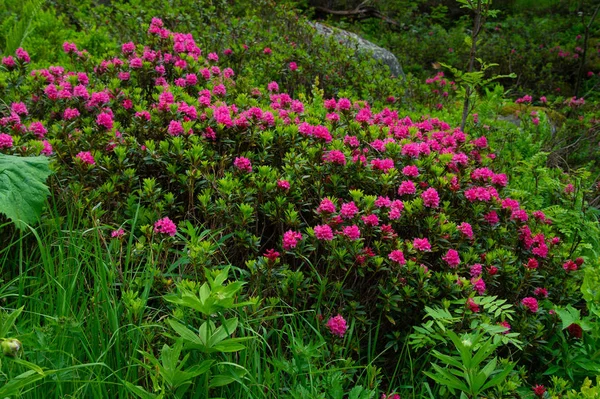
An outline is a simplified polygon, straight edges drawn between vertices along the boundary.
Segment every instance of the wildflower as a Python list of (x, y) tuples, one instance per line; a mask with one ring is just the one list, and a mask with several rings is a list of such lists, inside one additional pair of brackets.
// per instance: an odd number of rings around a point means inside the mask
[(534, 393), (538, 398), (542, 398), (546, 392), (546, 388), (542, 385), (535, 385), (532, 389)]
[(431, 250), (431, 246), (427, 238), (415, 238), (413, 241), (413, 245), (416, 250), (423, 251), (429, 251)]
[(15, 53), (18, 59), (23, 62), (25, 63), (29, 63), (30, 61), (30, 57), (28, 53), (22, 48), (18, 48)]
[(437, 192), (434, 188), (430, 188), (428, 189), (422, 193), (421, 197), (423, 201), (424, 206), (429, 207), (435, 208), (439, 206), (439, 200), (440, 202), (439, 196)]
[(478, 292), (479, 295), (483, 295), (486, 289), (486, 286), (485, 281), (481, 278), (473, 278), (471, 281), (474, 290)]
[(539, 264), (538, 261), (534, 258), (530, 258), (527, 263), (526, 268), (531, 270), (536, 269), (537, 269)]
[(112, 115), (108, 113), (103, 112), (98, 115), (96, 119), (96, 123), (100, 126), (101, 126), (109, 130), (113, 128), (113, 122)]
[(414, 183), (409, 180), (405, 180), (407, 181), (402, 181), (399, 188), (398, 189), (398, 194), (401, 195), (409, 194), (413, 194), (416, 192), (416, 188)]
[(2, 353), (6, 356), (14, 357), (17, 356), (22, 349), (22, 344), (18, 339), (10, 338), (6, 339), (2, 338), (0, 341), (0, 348), (2, 349)]
[(473, 265), (470, 268), (470, 275), (473, 277), (477, 277), (481, 275), (482, 273), (482, 265), (478, 263)]
[(504, 334), (508, 334), (511, 329), (511, 325), (506, 321), (503, 321), (499, 323), (499, 324), (507, 329), (506, 330), (504, 333)]
[(174, 224), (172, 220), (167, 217), (164, 218), (159, 220), (155, 222), (154, 227), (154, 228), (156, 232), (170, 235), (172, 238), (176, 233), (177, 229), (175, 224)]
[(170, 121), (169, 125), (168, 130), (169, 135), (174, 136), (178, 136), (184, 132), (184, 129), (182, 123), (178, 121)]
[(0, 134), (0, 149), (7, 148), (11, 148), (13, 145), (13, 138), (9, 134), (1, 133)]
[(475, 303), (475, 302), (472, 298), (468, 298), (467, 303), (467, 305), (472, 312), (474, 313), (478, 313), (480, 310), (480, 309), (479, 305)]
[(568, 272), (577, 270), (578, 269), (578, 265), (573, 261), (571, 260), (569, 260), (563, 264), (563, 269)]
[(346, 159), (344, 153), (338, 150), (332, 150), (327, 153), (328, 154), (323, 155), (323, 160), (330, 163), (340, 165), (346, 165)]
[(342, 234), (352, 241), (354, 241), (360, 238), (360, 231), (359, 227), (355, 225), (350, 225), (352, 226), (347, 226), (343, 229)]
[(354, 217), (358, 212), (359, 210), (358, 208), (353, 201), (352, 202), (344, 203), (341, 207), (340, 211), (340, 215), (345, 219), (350, 219)]
[(492, 211), (485, 215), (484, 216), (484, 220), (490, 224), (493, 225), (499, 223), (499, 218), (496, 212), (494, 211)]
[(125, 235), (125, 231), (121, 228), (116, 230), (115, 230), (111, 232), (111, 238), (120, 238), (124, 236)]
[(376, 200), (374, 204), (376, 207), (380, 208), (389, 207), (391, 204), (391, 199), (390, 201), (389, 197), (385, 197), (379, 196)]
[(415, 177), (419, 176), (419, 171), (417, 166), (413, 165), (408, 165), (410, 166), (406, 166), (402, 169), (402, 173), (406, 176), (411, 177)]
[(461, 261), (459, 255), (457, 251), (453, 249), (449, 249), (446, 254), (442, 259), (448, 263), (448, 264), (451, 268), (455, 268), (459, 265)]
[(277, 187), (283, 190), (289, 190), (290, 188), (290, 183), (286, 180), (278, 180), (277, 183)]
[(292, 71), (296, 71), (298, 68), (297, 64), (295, 63), (297, 62), (290, 62), (289, 65), (290, 70)]
[(78, 110), (74, 108), (66, 108), (63, 113), (63, 119), (67, 120), (71, 120), (79, 116), (80, 114)]
[(370, 226), (371, 227), (376, 226), (379, 224), (379, 220), (377, 216), (378, 215), (372, 214), (365, 216), (362, 217), (362, 221), (364, 222), (366, 226)]
[(498, 268), (494, 266), (490, 266), (487, 270), (488, 274), (492, 276), (497, 274), (498, 270)]
[(346, 320), (342, 316), (338, 314), (338, 315), (329, 319), (327, 323), (327, 327), (333, 335), (343, 338), (343, 337), (346, 332), (348, 328)]
[(283, 247), (285, 250), (289, 250), (295, 248), (300, 240), (302, 240), (303, 237), (302, 237), (301, 233), (293, 231), (294, 230), (289, 230), (283, 234)]
[(12, 56), (2, 57), (2, 65), (6, 66), (6, 67), (11, 69), (15, 67), (16, 65), (16, 63), (13, 57)]
[(521, 302), (524, 306), (528, 308), (532, 313), (536, 313), (538, 310), (538, 302), (535, 298), (531, 297), (525, 297)]
[(272, 54), (272, 50), (270, 48), (266, 47), (265, 49), (264, 47), (263, 53), (267, 55), (268, 55)]
[(51, 145), (48, 141), (44, 140), (43, 142), (42, 140), (43, 148), (41, 151), (41, 154), (48, 156), (52, 155), (53, 149)]
[(248, 173), (252, 172), (252, 167), (251, 163), (249, 159), (244, 157), (236, 157), (234, 161), (234, 165), (238, 170), (243, 171)]
[(47, 130), (43, 125), (41, 122), (32, 122), (29, 127), (29, 131), (30, 131), (39, 138), (43, 138), (47, 132)]
[(90, 165), (94, 165), (95, 161), (91, 153), (89, 152), (80, 152), (76, 155), (76, 159), (77, 159), (84, 164)]
[(328, 225), (319, 225), (314, 227), (314, 231), (316, 238), (320, 240), (329, 241), (333, 240), (334, 237), (333, 232), (330, 226)]
[(21, 102), (16, 102), (18, 103), (12, 103), (11, 106), (11, 111), (19, 115), (28, 115), (28, 111), (27, 108), (25, 104)]
[(469, 223), (463, 222), (457, 228), (461, 233), (471, 240), (473, 240), (474, 236), (473, 232), (472, 227)]
[(262, 255), (266, 258), (271, 262), (274, 263), (279, 257), (280, 255), (279, 251), (278, 253), (275, 249), (269, 249), (265, 251), (266, 252)]
[(547, 298), (548, 296), (548, 291), (546, 288), (540, 287), (538, 287), (534, 289), (534, 295), (541, 297)]
[(317, 209), (317, 213), (321, 214), (324, 213), (334, 213), (336, 210), (336, 208), (332, 201), (327, 198), (324, 198)]
[(400, 250), (393, 250), (388, 256), (388, 258), (395, 262), (399, 263), (401, 265), (405, 265), (406, 263), (406, 261), (403, 252)]

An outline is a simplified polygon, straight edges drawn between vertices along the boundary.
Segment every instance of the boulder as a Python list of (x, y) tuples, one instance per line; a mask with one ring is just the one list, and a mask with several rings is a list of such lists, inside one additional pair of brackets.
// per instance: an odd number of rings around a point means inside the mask
[(388, 50), (378, 46), (371, 42), (353, 33), (317, 22), (309, 22), (309, 24), (315, 28), (317, 33), (328, 37), (332, 37), (343, 45), (347, 47), (355, 49), (357, 53), (370, 55), (370, 56), (388, 66), (392, 75), (399, 77), (405, 78), (405, 75), (399, 62), (395, 55)]

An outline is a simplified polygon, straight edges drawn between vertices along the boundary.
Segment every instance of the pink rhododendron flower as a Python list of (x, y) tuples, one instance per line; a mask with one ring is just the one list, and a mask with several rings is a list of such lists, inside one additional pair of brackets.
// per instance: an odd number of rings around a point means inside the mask
[(547, 298), (548, 296), (548, 291), (546, 288), (540, 287), (538, 287), (534, 289), (534, 295), (541, 297)]
[(344, 153), (338, 150), (332, 150), (327, 153), (328, 154), (323, 155), (323, 160), (326, 162), (339, 165), (346, 165), (346, 159)]
[(413, 241), (413, 245), (416, 250), (423, 251), (429, 251), (431, 250), (431, 246), (427, 238), (415, 238)]
[(399, 263), (401, 265), (405, 265), (406, 263), (406, 261), (403, 252), (400, 250), (393, 250), (388, 256), (388, 258), (395, 262)]
[(451, 268), (455, 268), (459, 265), (461, 261), (459, 255), (457, 251), (453, 249), (449, 249), (445, 256), (442, 259), (448, 263), (448, 264)]
[(340, 211), (340, 215), (345, 219), (350, 219), (354, 217), (358, 212), (359, 210), (358, 208), (353, 201), (346, 203), (342, 204)]
[(289, 230), (283, 234), (283, 247), (285, 250), (289, 250), (295, 248), (300, 240), (302, 240), (303, 237), (302, 237), (301, 233), (293, 231), (294, 230)]
[(77, 109), (73, 108), (66, 108), (63, 113), (63, 119), (67, 120), (71, 120), (74, 119), (80, 115), (79, 111)]
[(439, 200), (440, 202), (439, 196), (437, 192), (434, 188), (430, 188), (428, 189), (422, 193), (421, 198), (423, 199), (423, 203), (425, 207), (430, 207), (435, 208), (439, 206)]
[(410, 166), (406, 166), (402, 169), (402, 173), (406, 176), (411, 177), (415, 177), (419, 176), (419, 171), (417, 166), (413, 165), (408, 165)]
[(43, 142), (42, 140), (43, 148), (41, 151), (41, 154), (44, 155), (48, 156), (52, 155), (53, 151), (53, 149), (51, 145), (48, 141), (44, 140)]
[(166, 234), (172, 237), (176, 234), (177, 230), (176, 226), (173, 222), (172, 220), (167, 217), (165, 217), (155, 222), (154, 227), (155, 232)]
[(277, 187), (283, 190), (289, 190), (290, 188), (290, 183), (286, 180), (278, 180), (277, 183)]
[(13, 145), (13, 138), (9, 134), (1, 133), (0, 134), (0, 149), (9, 148), (11, 148)]
[(416, 188), (415, 184), (411, 181), (409, 180), (405, 180), (407, 181), (402, 181), (398, 189), (398, 194), (400, 195), (404, 195), (415, 194), (416, 192)]
[(252, 167), (251, 163), (249, 159), (244, 157), (236, 157), (234, 161), (234, 165), (237, 169), (248, 173), (252, 172)]
[(371, 227), (378, 226), (379, 224), (379, 218), (374, 214), (369, 214), (371, 215), (363, 216), (361, 218), (365, 225)]
[(336, 208), (333, 202), (327, 198), (324, 198), (317, 209), (318, 214), (327, 213), (332, 213), (336, 212)]
[(530, 258), (527, 263), (526, 266), (526, 268), (532, 270), (537, 269), (539, 265), (538, 261), (534, 258)]
[(168, 129), (168, 134), (172, 136), (178, 136), (184, 132), (184, 129), (182, 123), (178, 121), (170, 121)]
[(472, 227), (469, 223), (463, 222), (456, 228), (464, 235), (471, 240), (474, 238)]
[(274, 263), (279, 257), (280, 255), (279, 251), (278, 253), (275, 249), (269, 249), (265, 251), (266, 252), (262, 255), (266, 258), (271, 262)]
[(467, 305), (472, 312), (474, 313), (478, 313), (480, 310), (480, 308), (478, 304), (476, 304), (472, 298), (468, 298), (467, 303)]
[(483, 295), (486, 289), (486, 285), (483, 279), (479, 277), (475, 278), (474, 277), (471, 281), (474, 290), (478, 292), (479, 295)]
[(298, 68), (297, 64), (295, 63), (297, 62), (290, 62), (289, 65), (289, 69), (292, 71), (296, 71)]
[(110, 130), (113, 128), (113, 119), (111, 114), (105, 113), (103, 112), (98, 115), (96, 119), (96, 123), (100, 126), (104, 127), (105, 129)]
[(348, 328), (346, 320), (342, 316), (338, 314), (338, 315), (329, 319), (327, 323), (327, 327), (333, 335), (343, 338)]
[(379, 196), (376, 200), (374, 204), (377, 208), (385, 208), (390, 206), (391, 204), (391, 199), (390, 201), (389, 197), (385, 197)]
[(528, 308), (532, 313), (536, 313), (538, 310), (538, 300), (532, 297), (525, 297), (521, 302), (524, 306)]
[(320, 240), (329, 241), (333, 240), (334, 237), (332, 229), (329, 225), (319, 225), (314, 227), (314, 229), (315, 237)]
[(352, 226), (347, 226), (342, 230), (342, 234), (346, 237), (352, 241), (359, 239), (361, 234), (360, 231), (359, 227), (355, 225), (350, 225)]
[(477, 277), (481, 275), (482, 273), (482, 269), (483, 269), (482, 265), (477, 263), (478, 264), (473, 264), (470, 268), (470, 275), (473, 277)]
[(29, 131), (36, 135), (39, 138), (44, 138), (47, 132), (47, 130), (43, 125), (41, 122), (32, 122), (29, 127)]
[(76, 158), (80, 160), (83, 164), (92, 165), (96, 164), (95, 163), (95, 161), (91, 153), (89, 152), (79, 152), (76, 156)]

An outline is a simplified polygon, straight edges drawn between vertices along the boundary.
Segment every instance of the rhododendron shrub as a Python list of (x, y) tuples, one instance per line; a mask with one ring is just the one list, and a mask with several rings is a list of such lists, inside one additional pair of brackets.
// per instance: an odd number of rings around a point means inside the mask
[(51, 157), (58, 172), (52, 179), (54, 194), (69, 206), (94, 213), (89, 223), (102, 222), (138, 237), (153, 231), (155, 239), (172, 240), (187, 233), (176, 225), (185, 219), (213, 230), (227, 244), (209, 257), (197, 255), (190, 242), (172, 243), (188, 249), (180, 252), (189, 268), (229, 261), (246, 271), (254, 291), (274, 293), (333, 318), (337, 312), (354, 321), (360, 335), (380, 320), (387, 331), (407, 331), (421, 320), (424, 308), (449, 299), (464, 303), (465, 312), (478, 313), (477, 295), (494, 295), (508, 300), (517, 309), (510, 329), (541, 340), (552, 331), (537, 329), (553, 306), (574, 301), (578, 269), (566, 264), (549, 220), (541, 213), (534, 214), (506, 194), (507, 176), (494, 170), (494, 157), (484, 136), (474, 138), (438, 119), (408, 117), (391, 108), (377, 109), (366, 102), (343, 98), (325, 98), (316, 87), (311, 98), (295, 98), (276, 85), (248, 89), (225, 58), (204, 52), (191, 35), (169, 31), (159, 19), (152, 19), (145, 43), (127, 43), (122, 51), (96, 63), (84, 54), (74, 58), (72, 67), (53, 66), (31, 71), (23, 60), (2, 69), (2, 80), (10, 82), (3, 95), (9, 107), (0, 108), (0, 152), (15, 155), (40, 155)]

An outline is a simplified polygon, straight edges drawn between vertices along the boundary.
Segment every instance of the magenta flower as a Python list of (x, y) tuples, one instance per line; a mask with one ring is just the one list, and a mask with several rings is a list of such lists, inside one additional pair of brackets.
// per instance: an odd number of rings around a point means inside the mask
[(469, 223), (463, 222), (457, 228), (461, 233), (471, 240), (474, 238), (472, 227)]
[(112, 231), (111, 236), (111, 238), (120, 238), (124, 236), (125, 232), (123, 229), (120, 229)]
[(468, 298), (467, 303), (467, 305), (469, 308), (473, 313), (477, 313), (480, 311), (480, 307), (479, 306), (472, 298)]
[(51, 145), (48, 141), (44, 140), (43, 142), (42, 140), (43, 148), (41, 151), (41, 154), (48, 156), (52, 155), (53, 151), (53, 149)]
[(548, 296), (548, 291), (546, 288), (542, 287), (538, 287), (534, 289), (534, 295), (541, 297), (547, 298)]
[(332, 213), (336, 212), (336, 208), (333, 202), (327, 198), (324, 198), (317, 209), (317, 213), (321, 214), (326, 213)]
[(439, 196), (437, 192), (434, 188), (430, 188), (428, 189), (422, 193), (421, 197), (423, 200), (424, 206), (428, 207), (437, 208), (439, 205), (439, 200), (440, 202)]
[(184, 130), (183, 126), (181, 122), (172, 120), (169, 124), (168, 130), (168, 134), (172, 136), (178, 136), (184, 132)]
[(486, 285), (483, 279), (479, 277), (480, 278), (474, 277), (471, 281), (474, 290), (478, 292), (479, 295), (483, 295), (486, 289)]
[(0, 134), (0, 149), (7, 148), (11, 148), (13, 145), (13, 138), (9, 134), (1, 133)]
[(400, 264), (401, 265), (405, 265), (406, 263), (406, 261), (403, 252), (400, 250), (393, 250), (388, 256), (389, 259)]
[(480, 276), (482, 272), (482, 268), (483, 268), (481, 264), (477, 263), (478, 264), (473, 264), (470, 268), (470, 274), (472, 277), (476, 277)]
[(371, 214), (370, 215), (364, 216), (361, 218), (363, 222), (364, 222), (366, 226), (370, 226), (371, 227), (376, 226), (379, 224), (379, 220), (376, 214)]
[(296, 71), (298, 68), (297, 64), (295, 63), (297, 62), (290, 62), (289, 65), (290, 70), (292, 71)]
[(349, 203), (345, 203), (341, 206), (340, 213), (343, 219), (351, 219), (357, 214), (359, 210), (357, 206), (356, 206), (354, 202), (347, 202)]
[(156, 232), (166, 234), (171, 236), (172, 237), (176, 234), (177, 230), (176, 226), (172, 220), (167, 217), (165, 217), (155, 222), (154, 227), (154, 228)]
[(328, 225), (319, 225), (314, 227), (314, 232), (317, 239), (325, 241), (329, 241), (333, 240), (334, 237), (333, 232), (330, 226)]
[(333, 335), (343, 338), (343, 337), (346, 332), (348, 328), (346, 320), (342, 316), (338, 314), (338, 315), (329, 319), (327, 323), (327, 327)]
[(415, 238), (413, 241), (413, 245), (416, 250), (423, 251), (429, 251), (431, 250), (431, 246), (427, 238)]
[(98, 125), (103, 127), (109, 130), (113, 128), (113, 122), (112, 115), (107, 113), (100, 113), (97, 117), (96, 121)]
[(342, 234), (352, 241), (359, 239), (361, 234), (360, 231), (359, 227), (355, 225), (350, 225), (352, 226), (347, 226), (343, 229)]
[(291, 186), (290, 185), (289, 181), (285, 180), (278, 180), (277, 183), (277, 187), (283, 190), (289, 190)]
[(419, 176), (419, 171), (417, 166), (413, 165), (408, 165), (410, 166), (406, 166), (402, 169), (402, 173), (406, 176), (411, 177), (415, 177)]
[(295, 248), (300, 240), (302, 240), (302, 236), (301, 233), (290, 230), (288, 230), (288, 231), (284, 233), (283, 240), (283, 247), (285, 250), (289, 250)]
[(234, 161), (234, 165), (238, 170), (250, 173), (252, 172), (252, 167), (251, 163), (249, 159), (244, 157), (236, 157)]
[(89, 152), (79, 152), (76, 156), (76, 157), (81, 163), (89, 165), (94, 165), (95, 161), (91, 153)]
[(415, 194), (416, 190), (416, 186), (415, 185), (412, 181), (408, 180), (406, 181), (402, 181), (398, 190), (398, 194), (401, 195), (408, 195)]
[(45, 128), (41, 122), (32, 122), (29, 127), (29, 131), (31, 132), (39, 138), (44, 138), (45, 134), (47, 133), (47, 129)]
[(525, 297), (521, 302), (524, 306), (528, 308), (532, 313), (536, 313), (538, 310), (538, 300), (532, 297)]
[(67, 120), (71, 120), (74, 119), (80, 115), (80, 113), (77, 109), (73, 108), (66, 108), (63, 113), (63, 119)]
[(28, 53), (22, 48), (18, 48), (15, 53), (18, 59), (25, 63), (29, 63), (30, 61), (30, 57)]
[(457, 251), (453, 249), (449, 249), (445, 256), (442, 258), (451, 268), (455, 268), (459, 265), (461, 261), (459, 255)]

